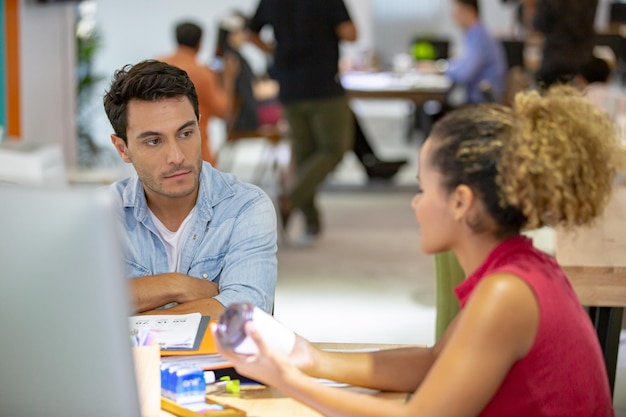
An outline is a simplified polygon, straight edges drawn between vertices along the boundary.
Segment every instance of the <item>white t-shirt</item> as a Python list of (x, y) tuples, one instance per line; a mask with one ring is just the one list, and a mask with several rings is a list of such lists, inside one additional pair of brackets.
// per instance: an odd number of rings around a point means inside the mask
[(182, 246), (188, 234), (191, 223), (191, 220), (195, 211), (195, 206), (183, 221), (177, 231), (173, 232), (168, 229), (154, 214), (150, 209), (149, 211), (150, 215), (157, 229), (165, 244), (168, 260), (169, 270), (172, 272), (180, 272)]

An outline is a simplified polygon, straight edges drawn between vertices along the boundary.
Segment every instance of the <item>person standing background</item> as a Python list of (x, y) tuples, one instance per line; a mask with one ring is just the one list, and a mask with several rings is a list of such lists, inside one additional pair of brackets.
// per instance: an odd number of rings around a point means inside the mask
[[(279, 199), (278, 209), (282, 226), (286, 227), (293, 211), (298, 208), (305, 217), (305, 238), (314, 238), (321, 233), (321, 221), (316, 199), (317, 188), (342, 159), (345, 152), (352, 148), (354, 121), (345, 92), (340, 82), (338, 65), (340, 41), (356, 41), (357, 30), (342, 0), (329, 0), (321, 2), (317, 0), (260, 0), (255, 13), (249, 22), (250, 40), (267, 53), (273, 53), (275, 74), (280, 86), (279, 97), (291, 130), (293, 156), (297, 171), (297, 177), (294, 183)], [(261, 40), (259, 33), (266, 26), (273, 28), (275, 44), (271, 45)]]
[(532, 19), (534, 28), (544, 34), (544, 39), (541, 65), (536, 76), (539, 87), (546, 88), (555, 83), (570, 83), (579, 67), (592, 60), (594, 44), (594, 24), (598, 0), (579, 0), (575, 1), (561, 0), (526, 0), (526, 7), (535, 7), (535, 13)]
[(223, 71), (220, 78), (208, 66), (200, 64), (195, 60), (200, 49), (203, 31), (200, 26), (192, 22), (186, 21), (177, 24), (175, 30), (177, 48), (174, 54), (158, 57), (159, 60), (182, 69), (189, 75), (198, 93), (199, 109), (201, 117), (200, 124), (200, 131), (202, 139), (202, 159), (215, 166), (216, 158), (210, 146), (210, 138), (208, 134), (208, 122), (213, 117), (226, 118), (231, 110), (236, 76), (239, 71), (237, 61), (225, 56)]

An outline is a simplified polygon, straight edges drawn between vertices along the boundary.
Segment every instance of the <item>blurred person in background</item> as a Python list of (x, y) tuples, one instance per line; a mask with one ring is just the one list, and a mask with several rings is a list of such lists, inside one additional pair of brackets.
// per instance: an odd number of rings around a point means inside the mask
[(575, 85), (584, 91), (585, 97), (609, 114), (618, 127), (621, 142), (626, 145), (626, 92), (619, 86), (611, 84), (611, 65), (604, 59), (594, 56), (591, 60), (582, 65), (578, 70), (573, 80)]
[[(301, 211), (305, 220), (305, 240), (313, 239), (320, 234), (322, 226), (316, 196), (318, 187), (342, 160), (345, 152), (352, 148), (354, 133), (354, 120), (346, 95), (339, 78), (339, 41), (356, 41), (357, 30), (342, 0), (300, 0), (296, 1), (278, 0), (260, 0), (254, 15), (249, 22), (250, 40), (266, 52), (273, 54), (275, 75), (280, 87), (279, 96), (291, 131), (292, 153), (297, 172), (294, 184), (279, 197), (278, 209), (283, 229), (287, 227), (292, 212), (297, 209)], [(260, 38), (259, 33), (265, 27), (272, 27), (274, 34), (275, 43), (270, 45)]]
[(579, 67), (585, 63), (590, 61), (593, 55), (594, 41), (594, 24), (598, 0), (524, 0), (531, 11), (534, 7), (534, 16), (532, 16), (533, 27), (544, 35), (541, 64), (536, 76), (539, 88), (546, 88), (556, 83), (570, 83)]
[[(255, 74), (243, 51), (248, 39), (246, 27), (249, 20), (246, 15), (239, 11), (235, 11), (221, 19), (215, 56), (220, 60), (226, 52), (238, 58), (240, 67), (235, 86), (235, 110), (233, 115), (232, 132), (252, 132), (256, 131), (282, 134), (286, 135), (288, 131), (288, 124), (285, 120), (279, 99), (279, 87), (276, 81), (267, 74), (259, 77)], [(380, 159), (371, 145), (363, 128), (356, 115), (353, 116), (355, 121), (353, 151), (363, 166), (367, 176), (371, 180), (389, 180), (409, 161), (405, 159), (387, 160)]]
[(182, 69), (188, 74), (198, 92), (199, 108), (201, 117), (200, 124), (200, 131), (202, 138), (202, 156), (204, 160), (215, 166), (216, 158), (211, 148), (208, 132), (208, 123), (212, 117), (226, 118), (231, 110), (234, 91), (235, 80), (239, 71), (237, 61), (231, 58), (226, 57), (221, 75), (219, 76), (207, 66), (197, 62), (197, 55), (200, 49), (203, 33), (202, 28), (196, 23), (185, 21), (177, 24), (175, 28), (177, 47), (176, 51), (172, 54), (159, 57), (157, 59)]
[(243, 13), (236, 11), (221, 19), (219, 26), (217, 43), (214, 59), (223, 60), (224, 56), (232, 56), (238, 61), (239, 71), (235, 81), (234, 96), (234, 110), (230, 123), (232, 132), (252, 132), (265, 128), (275, 128), (283, 133), (287, 130), (282, 122), (282, 108), (278, 99), (279, 86), (276, 81), (266, 76), (257, 76), (253, 70), (249, 62), (241, 50), (248, 40), (247, 27), (248, 19)]
[[(465, 92), (465, 102), (472, 103), (477, 103), (485, 101), (500, 101), (502, 97), (506, 81), (507, 64), (506, 57), (502, 44), (494, 38), (480, 20), (479, 0), (454, 0), (452, 13), (454, 21), (463, 30), (463, 39), (462, 52), (460, 56), (449, 60), (449, 67), (445, 73), (457, 84), (463, 85)], [(487, 88), (491, 96), (489, 100), (484, 96)]]

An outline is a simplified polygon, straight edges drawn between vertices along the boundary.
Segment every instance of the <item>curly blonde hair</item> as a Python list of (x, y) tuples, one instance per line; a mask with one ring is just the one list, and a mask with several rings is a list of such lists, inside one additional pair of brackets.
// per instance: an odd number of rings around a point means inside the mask
[(613, 181), (616, 174), (616, 158), (622, 151), (618, 149), (617, 128), (605, 112), (583, 98), (579, 91), (567, 86), (552, 87), (543, 97), (536, 92), (521, 93), (516, 96), (513, 107), (516, 123), (508, 144), (504, 147), (498, 166), (499, 175), (497, 182), (507, 204), (519, 207), (527, 219), (526, 227), (535, 228), (547, 225), (569, 228), (588, 224), (601, 214), (610, 197)]
[[(498, 228), (495, 234), (503, 236), (519, 233), (522, 228), (535, 228), (547, 225), (569, 228), (590, 223), (601, 214), (609, 199), (616, 170), (616, 159), (623, 155), (618, 146), (616, 127), (605, 112), (597, 108), (572, 87), (555, 86), (542, 96), (537, 91), (518, 92), (512, 108), (494, 104), (471, 105), (451, 112), (434, 125), (430, 136), (435, 142), (430, 163), (442, 173), (444, 185), (450, 191), (462, 184), (468, 185), (482, 200)], [(477, 222), (469, 225), (479, 232), (483, 225)]]

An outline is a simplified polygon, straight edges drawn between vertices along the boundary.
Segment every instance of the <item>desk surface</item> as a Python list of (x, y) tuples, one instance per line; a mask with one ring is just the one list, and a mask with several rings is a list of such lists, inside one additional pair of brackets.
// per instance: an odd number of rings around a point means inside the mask
[(421, 104), (429, 100), (443, 101), (452, 85), (451, 80), (444, 75), (416, 71), (403, 74), (398, 74), (390, 72), (349, 72), (342, 75), (342, 83), (349, 98), (388, 99), (400, 99), (411, 100), (417, 104)]
[[(226, 393), (222, 387), (210, 394), (210, 398), (218, 402), (230, 405), (245, 411), (249, 417), (318, 417), (322, 415), (273, 388), (260, 385), (243, 386), (241, 393), (237, 395)], [(363, 349), (386, 349), (403, 346), (402, 345), (376, 344), (332, 343), (315, 343), (314, 345), (322, 349), (358, 350)], [(346, 387), (340, 389), (346, 389), (396, 401), (405, 401), (408, 395), (400, 393), (384, 393), (356, 387)], [(161, 417), (171, 417), (170, 413), (162, 411)]]

